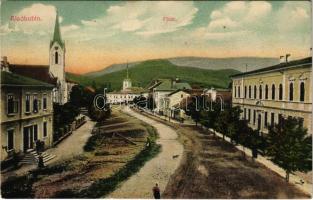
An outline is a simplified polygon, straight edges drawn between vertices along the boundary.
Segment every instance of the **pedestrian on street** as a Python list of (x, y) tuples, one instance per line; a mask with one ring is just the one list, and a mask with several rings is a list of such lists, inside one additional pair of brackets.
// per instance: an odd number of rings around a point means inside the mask
[(160, 199), (160, 190), (157, 183), (156, 184), (153, 188), (153, 194), (155, 199)]

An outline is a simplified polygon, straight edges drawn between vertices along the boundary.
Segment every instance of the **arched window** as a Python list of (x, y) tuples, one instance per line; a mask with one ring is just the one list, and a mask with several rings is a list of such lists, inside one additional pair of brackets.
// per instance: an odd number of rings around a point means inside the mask
[(244, 98), (247, 98), (247, 86), (245, 86), (244, 93)]
[(251, 86), (249, 86), (249, 97), (251, 100)]
[(292, 81), (289, 85), (289, 100), (292, 101), (293, 101), (293, 85)]
[(272, 100), (275, 100), (275, 91), (276, 93), (275, 89), (275, 85), (273, 83), (272, 88)]
[(300, 85), (300, 100), (302, 103), (305, 99), (305, 86), (304, 82), (301, 82)]
[(266, 85), (265, 88), (265, 99), (268, 99), (268, 85)]
[(55, 52), (55, 64), (58, 64), (58, 52)]
[(238, 86), (238, 96), (240, 99), (241, 94), (240, 96), (240, 86)]
[(257, 88), (255, 84), (254, 89), (254, 99), (258, 98), (257, 97)]
[(259, 99), (262, 99), (262, 85), (260, 85), (259, 88)]
[(283, 88), (281, 83), (279, 86), (279, 100), (282, 100), (283, 96)]

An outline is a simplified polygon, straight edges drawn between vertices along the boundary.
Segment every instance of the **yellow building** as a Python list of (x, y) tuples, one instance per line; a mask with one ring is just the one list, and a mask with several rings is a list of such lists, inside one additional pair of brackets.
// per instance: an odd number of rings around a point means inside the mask
[(259, 129), (262, 133), (267, 133), (267, 126), (276, 123), (280, 123), (283, 118), (289, 116), (301, 118), (303, 121), (303, 125), (308, 129), (308, 133), (312, 134), (312, 57), (286, 62), (276, 65), (248, 72), (239, 74), (232, 76), (232, 100), (233, 106), (240, 106), (243, 111), (242, 113), (242, 117), (248, 120), (251, 127), (255, 129)]
[(1, 126), (1, 161), (2, 161), (12, 156), (13, 152), (20, 153), (28, 151), (31, 149), (35, 148), (35, 142), (39, 140), (44, 142), (45, 147), (48, 147), (52, 145), (53, 135), (53, 131), (52, 127), (53, 123), (53, 114), (52, 93), (53, 85), (29, 78), (5, 71), (1, 71), (1, 121), (0, 119)]

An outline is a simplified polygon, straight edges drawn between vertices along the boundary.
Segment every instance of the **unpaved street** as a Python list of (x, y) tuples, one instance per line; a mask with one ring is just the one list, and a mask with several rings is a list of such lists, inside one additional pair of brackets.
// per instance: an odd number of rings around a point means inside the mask
[[(183, 147), (177, 140), (177, 134), (175, 130), (166, 125), (162, 124), (142, 115), (138, 114), (127, 108), (126, 107), (123, 111), (149, 124), (157, 129), (160, 138), (156, 142), (162, 146), (161, 152), (154, 158), (149, 161), (141, 168), (139, 172), (131, 177), (126, 181), (119, 186), (114, 192), (107, 196), (109, 198), (153, 198), (152, 191), (152, 187), (157, 183), (158, 183), (162, 194), (169, 180), (171, 175), (173, 174), (180, 164), (183, 152)], [(174, 155), (180, 155), (177, 157), (173, 158)]]

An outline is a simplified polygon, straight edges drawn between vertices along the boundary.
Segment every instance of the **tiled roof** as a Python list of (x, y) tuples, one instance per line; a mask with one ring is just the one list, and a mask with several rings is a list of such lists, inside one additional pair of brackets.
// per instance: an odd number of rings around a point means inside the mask
[(56, 85), (57, 83), (57, 78), (52, 77), (49, 72), (49, 66), (47, 65), (26, 65), (10, 64), (10, 66), (9, 67), (11, 72), (17, 74), (42, 81), (47, 83)]
[(1, 86), (10, 86), (33, 87), (44, 87), (53, 88), (54, 86), (50, 84), (34, 79), (16, 74), (2, 71), (1, 74)]
[(247, 75), (259, 73), (275, 70), (285, 69), (286, 68), (299, 65), (312, 65), (312, 57), (307, 57), (302, 59), (290, 61), (286, 63), (282, 63), (275, 65), (263, 68), (251, 71), (243, 73), (237, 74), (230, 76), (231, 77), (235, 77)]

